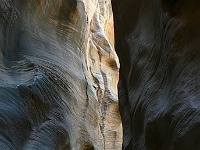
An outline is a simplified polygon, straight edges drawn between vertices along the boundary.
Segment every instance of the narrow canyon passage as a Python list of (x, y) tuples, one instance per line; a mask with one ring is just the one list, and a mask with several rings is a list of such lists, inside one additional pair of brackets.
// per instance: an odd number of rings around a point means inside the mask
[(0, 0), (0, 150), (7, 150), (131, 150), (199, 150), (200, 125), (200, 53), (199, 49), (200, 33), (200, 1), (196, 0), (84, 0)]

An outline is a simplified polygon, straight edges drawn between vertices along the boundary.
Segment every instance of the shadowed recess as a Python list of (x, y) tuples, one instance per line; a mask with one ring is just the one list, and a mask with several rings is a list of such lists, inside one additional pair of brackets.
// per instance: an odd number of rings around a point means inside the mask
[(199, 8), (200, 4), (198, 0), (193, 0), (189, 1), (185, 0), (126, 0), (122, 1), (118, 0), (112, 0), (112, 6), (114, 15), (115, 43), (116, 50), (120, 63), (120, 77), (118, 85), (120, 112), (122, 119), (124, 137), (123, 138), (123, 150), (140, 150), (144, 149), (153, 150), (198, 150), (200, 147), (199, 141), (200, 121), (200, 68), (200, 53), (199, 49), (200, 31), (199, 27), (200, 23), (200, 13)]

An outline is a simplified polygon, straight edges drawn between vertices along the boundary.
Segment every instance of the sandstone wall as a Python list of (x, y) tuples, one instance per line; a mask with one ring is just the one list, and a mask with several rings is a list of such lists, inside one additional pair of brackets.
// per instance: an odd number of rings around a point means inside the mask
[(200, 22), (200, 9), (199, 11), (200, 1), (194, 0), (139, 0), (112, 0), (112, 4), (114, 17), (115, 33), (115, 39), (116, 51), (119, 57), (120, 62), (119, 93), (119, 106), (123, 124), (123, 150), (198, 150), (200, 147), (199, 139), (200, 133), (200, 78), (200, 53), (199, 48), (200, 32), (199, 28)]
[(121, 141), (122, 137), (120, 116), (118, 110), (117, 87), (119, 63), (113, 47), (114, 40), (113, 33), (113, 24), (111, 8), (111, 2), (100, 0), (45, 0), (0, 0), (0, 59), (0, 118), (1, 122), (0, 131), (0, 144), (2, 149), (10, 150), (31, 149), (50, 149), (54, 150), (63, 149), (84, 150), (88, 149), (104, 150), (114, 150), (121, 149)]

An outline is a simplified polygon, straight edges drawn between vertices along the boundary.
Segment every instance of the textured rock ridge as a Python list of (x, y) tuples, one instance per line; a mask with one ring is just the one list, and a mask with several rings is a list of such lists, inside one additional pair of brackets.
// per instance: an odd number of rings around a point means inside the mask
[(115, 31), (116, 51), (119, 57), (120, 65), (119, 90), (120, 112), (122, 117), (123, 131), (123, 150), (130, 150), (198, 150), (200, 147), (199, 139), (200, 133), (200, 108), (199, 104), (200, 100), (200, 55), (199, 46), (200, 34), (199, 25), (200, 9), (199, 11), (200, 2), (196, 0), (187, 1), (187, 0), (132, 0), (112, 0), (112, 4), (114, 17)]
[(88, 100), (91, 101), (97, 100), (99, 104), (100, 104), (98, 108), (100, 121), (99, 124), (101, 134), (100, 134), (99, 138), (103, 139), (103, 143), (104, 147), (101, 149), (121, 149), (122, 139), (121, 127), (121, 119), (118, 112), (118, 105), (117, 88), (118, 78), (119, 64), (117, 56), (113, 48), (114, 44), (114, 37), (113, 18), (111, 5), (110, 1), (99, 0), (93, 5), (96, 6), (91, 8), (91, 2), (89, 3), (86, 2), (86, 9), (88, 9), (88, 21), (90, 25), (88, 29), (89, 31), (89, 39), (87, 44), (86, 57), (86, 61), (87, 71), (90, 75), (86, 78), (91, 82), (88, 82), (88, 88), (87, 92), (88, 96)]
[(92, 0), (88, 1), (82, 0), (0, 0), (0, 106), (0, 149), (9, 150), (34, 150), (38, 149), (55, 150), (66, 150), (70, 149), (77, 150), (104, 150), (121, 149), (121, 144), (122, 138), (120, 117), (118, 112), (117, 87), (119, 63), (113, 48), (114, 39), (113, 34), (113, 21), (110, 1)]

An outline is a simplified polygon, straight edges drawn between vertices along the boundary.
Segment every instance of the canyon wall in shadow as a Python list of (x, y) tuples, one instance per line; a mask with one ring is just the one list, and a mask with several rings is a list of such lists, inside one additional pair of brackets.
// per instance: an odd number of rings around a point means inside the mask
[(200, 134), (200, 45), (200, 1), (196, 0), (122, 0), (112, 0), (112, 4), (114, 17), (115, 37), (115, 41), (116, 51), (119, 57), (120, 64), (119, 94), (120, 112), (122, 117), (123, 131), (123, 150), (130, 150), (200, 150), (200, 144), (199, 140)]
[(66, 150), (70, 149), (77, 150), (86, 150), (121, 149), (121, 120), (118, 111), (117, 85), (118, 77), (118, 70), (119, 66), (118, 59), (113, 49), (113, 42), (114, 44), (112, 14), (110, 1), (95, 0), (0, 0), (0, 149), (5, 150)]

